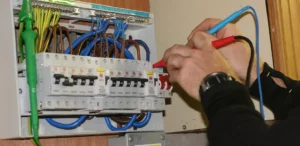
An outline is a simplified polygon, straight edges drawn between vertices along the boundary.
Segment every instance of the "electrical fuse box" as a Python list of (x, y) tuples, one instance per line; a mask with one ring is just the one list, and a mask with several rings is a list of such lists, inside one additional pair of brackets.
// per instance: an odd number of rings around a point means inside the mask
[[(32, 137), (31, 128), (29, 120), (32, 112), (31, 93), (36, 93), (39, 127), (38, 136), (43, 137), (98, 134), (128, 132), (155, 131), (164, 131), (163, 113), (165, 109), (165, 99), (171, 97), (172, 86), (168, 81), (168, 75), (159, 70), (152, 68), (152, 64), (157, 61), (154, 33), (153, 17), (151, 13), (127, 10), (119, 8), (108, 9), (104, 6), (97, 4), (74, 2), (72, 6), (42, 1), (33, 1), (32, 5), (34, 10), (38, 7), (46, 13), (49, 7), (59, 9), (61, 13), (57, 21), (58, 25), (48, 27), (49, 32), (43, 35), (53, 34), (40, 39), (41, 35), (37, 35), (40, 41), (35, 42), (40, 49), (35, 50), (36, 64), (36, 89), (31, 89), (28, 85), (27, 77), (31, 75), (27, 71), (25, 45), (23, 50), (19, 48), (21, 28), (25, 27), (18, 22), (18, 14), (22, 6), (22, 1), (18, 0), (3, 1), (1, 8), (6, 17), (0, 30), (8, 36), (2, 44), (6, 55), (2, 54), (0, 59), (4, 68), (10, 67), (3, 71), (2, 81), (8, 84), (1, 88), (3, 95), (0, 99), (0, 115), (4, 116), (8, 110), (10, 115), (3, 119), (0, 128), (5, 132), (0, 132), (0, 138), (19, 138)], [(137, 128), (132, 126), (124, 130), (113, 130), (112, 126), (120, 124), (109, 117), (114, 116), (126, 116), (130, 119), (137, 115), (145, 114), (144, 121), (150, 113), (152, 117), (141, 127)], [(55, 122), (67, 126), (84, 118), (84, 122), (69, 129), (55, 126)], [(97, 34), (101, 25), (107, 22), (109, 26), (103, 34)], [(78, 43), (81, 37), (90, 34), (93, 29), (96, 35), (91, 39), (82, 40)], [(128, 44), (132, 38), (140, 44), (139, 52), (135, 45)], [(120, 53), (124, 53), (124, 58), (115, 51), (109, 52), (112, 47), (119, 48)], [(114, 39), (118, 31), (123, 38), (124, 43), (119, 39)], [(89, 53), (84, 52), (90, 45), (94, 45)], [(128, 28), (122, 30), (118, 26), (122, 24)], [(80, 44), (76, 47), (71, 48), (75, 43)], [(108, 124), (107, 118), (111, 121), (112, 125)], [(20, 59), (25, 53), (25, 60)], [(88, 24), (77, 23), (83, 21)], [(99, 43), (92, 44), (99, 39)], [(42, 33), (39, 29), (36, 33)], [(68, 48), (71, 52), (67, 53)]]

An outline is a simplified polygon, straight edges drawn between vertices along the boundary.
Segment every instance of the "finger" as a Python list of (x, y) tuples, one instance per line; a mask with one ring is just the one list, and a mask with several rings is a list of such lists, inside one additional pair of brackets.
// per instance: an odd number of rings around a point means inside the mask
[(192, 47), (194, 47), (198, 49), (205, 50), (209, 50), (213, 49), (212, 45), (212, 41), (216, 40), (217, 38), (209, 34), (208, 34), (205, 32), (197, 31), (199, 32), (195, 32), (191, 38), (191, 39), (188, 40), (188, 42), (187, 46)]
[(185, 57), (190, 56), (192, 53), (192, 48), (191, 50), (188, 46), (178, 45), (174, 45), (174, 46), (168, 49), (164, 54), (163, 60), (166, 62), (167, 62), (170, 56), (173, 55), (177, 54)]
[(167, 70), (169, 74), (170, 79), (169, 77), (170, 82), (177, 82), (178, 80), (178, 73), (183, 66), (183, 61), (185, 57), (178, 54), (175, 54), (170, 56), (167, 62)]
[[(222, 21), (223, 20), (211, 18), (207, 18), (209, 19), (206, 19), (200, 24), (195, 28), (189, 36), (188, 39), (191, 38), (194, 33), (198, 31), (207, 31)], [(235, 26), (230, 23), (231, 24), (226, 25), (225, 27), (221, 29), (216, 33), (216, 37), (221, 38), (228, 36), (236, 35), (239, 34), (239, 33), (235, 27)], [(231, 27), (232, 27), (232, 29), (228, 29)], [(231, 31), (226, 31), (229, 30)]]
[(208, 18), (206, 19), (202, 22), (195, 28), (193, 30), (190, 35), (189, 34), (188, 40), (192, 37), (195, 32), (200, 31), (206, 31), (208, 30), (220, 22), (222, 21), (219, 19), (212, 18)]

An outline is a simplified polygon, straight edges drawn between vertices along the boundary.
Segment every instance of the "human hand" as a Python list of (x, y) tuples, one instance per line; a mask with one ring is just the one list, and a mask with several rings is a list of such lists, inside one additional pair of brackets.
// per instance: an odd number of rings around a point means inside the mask
[(198, 32), (190, 39), (189, 44), (193, 44), (197, 48), (202, 48), (200, 49), (191, 49), (190, 47), (182, 45), (175, 45), (167, 50), (164, 55), (163, 59), (167, 64), (167, 70), (169, 74), (170, 78), (169, 77), (170, 82), (174, 83), (178, 83), (190, 96), (199, 100), (199, 93), (200, 85), (203, 79), (208, 75), (214, 72), (222, 72), (227, 73), (232, 75), (233, 72), (222, 55), (211, 45), (211, 40), (209, 35), (205, 33), (200, 33)]
[[(220, 52), (232, 67), (240, 79), (244, 82), (245, 82), (246, 78), (247, 70), (250, 58), (250, 48), (244, 42), (240, 41), (239, 41), (226, 46), (217, 50), (221, 51)], [(237, 30), (236, 25), (232, 24), (227, 24), (224, 28), (217, 32), (214, 36), (210, 35), (210, 39), (214, 40), (219, 39), (226, 38), (226, 37), (239, 35), (238, 28)], [(220, 22), (222, 20), (210, 18), (205, 20), (194, 29), (191, 33), (188, 38), (188, 40), (194, 39), (198, 39), (195, 37), (193, 37), (197, 32), (202, 31), (206, 31), (208, 30)], [(257, 77), (256, 70), (256, 59), (255, 57), (253, 64), (251, 73), (250, 84), (251, 84), (255, 81)], [(263, 61), (260, 62), (261, 69), (263, 65)], [(187, 45), (191, 47), (192, 43)], [(198, 40), (194, 40), (195, 43)], [(200, 40), (199, 43), (201, 42)]]

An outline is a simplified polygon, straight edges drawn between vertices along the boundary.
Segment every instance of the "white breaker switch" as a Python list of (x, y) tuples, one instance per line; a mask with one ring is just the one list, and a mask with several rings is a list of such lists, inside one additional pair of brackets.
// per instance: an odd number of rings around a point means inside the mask
[[(81, 56), (49, 53), (39, 53), (37, 56), (37, 67), (38, 81), (37, 88), (38, 102), (40, 103), (39, 110), (86, 110), (92, 112), (106, 110), (135, 110), (164, 111), (164, 98), (170, 98), (172, 95), (172, 86), (168, 80), (168, 75), (163, 73), (154, 72), (150, 62), (123, 59), (101, 58)], [(20, 88), (26, 90), (27, 83)], [(27, 112), (30, 109), (25, 108)], [(24, 105), (24, 107), (30, 107), (25, 105)]]

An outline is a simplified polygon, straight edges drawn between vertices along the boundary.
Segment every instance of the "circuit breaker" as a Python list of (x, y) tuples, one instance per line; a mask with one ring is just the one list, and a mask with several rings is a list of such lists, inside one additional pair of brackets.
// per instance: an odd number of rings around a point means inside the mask
[[(172, 96), (172, 85), (168, 79), (168, 75), (161, 70), (153, 68), (152, 64), (157, 61), (154, 33), (154, 21), (151, 13), (75, 1), (60, 1), (36, 0), (29, 4), (32, 8), (33, 30), (37, 35), (34, 42), (35, 72), (34, 76), (26, 70), (31, 69), (26, 60), (30, 56), (26, 52), (26, 43), (21, 35), (26, 31), (28, 26), (19, 18), (23, 2), (19, 0), (3, 1), (1, 9), (6, 16), (1, 31), (8, 36), (2, 46), (7, 55), (2, 54), (1, 64), (4, 68), (11, 67), (2, 73), (7, 76), (1, 78), (6, 85), (1, 87), (2, 96), (0, 98), (0, 115), (6, 117), (2, 122), (0, 138), (9, 138), (32, 137), (32, 114), (33, 98), (36, 99), (36, 107), (38, 114), (38, 136), (43, 137), (116, 133), (151, 131), (164, 131), (163, 113), (165, 109), (165, 99)], [(31, 88), (28, 84), (30, 76), (36, 78), (36, 88)], [(32, 16), (24, 15), (27, 19)], [(8, 111), (10, 116), (5, 116)]]

